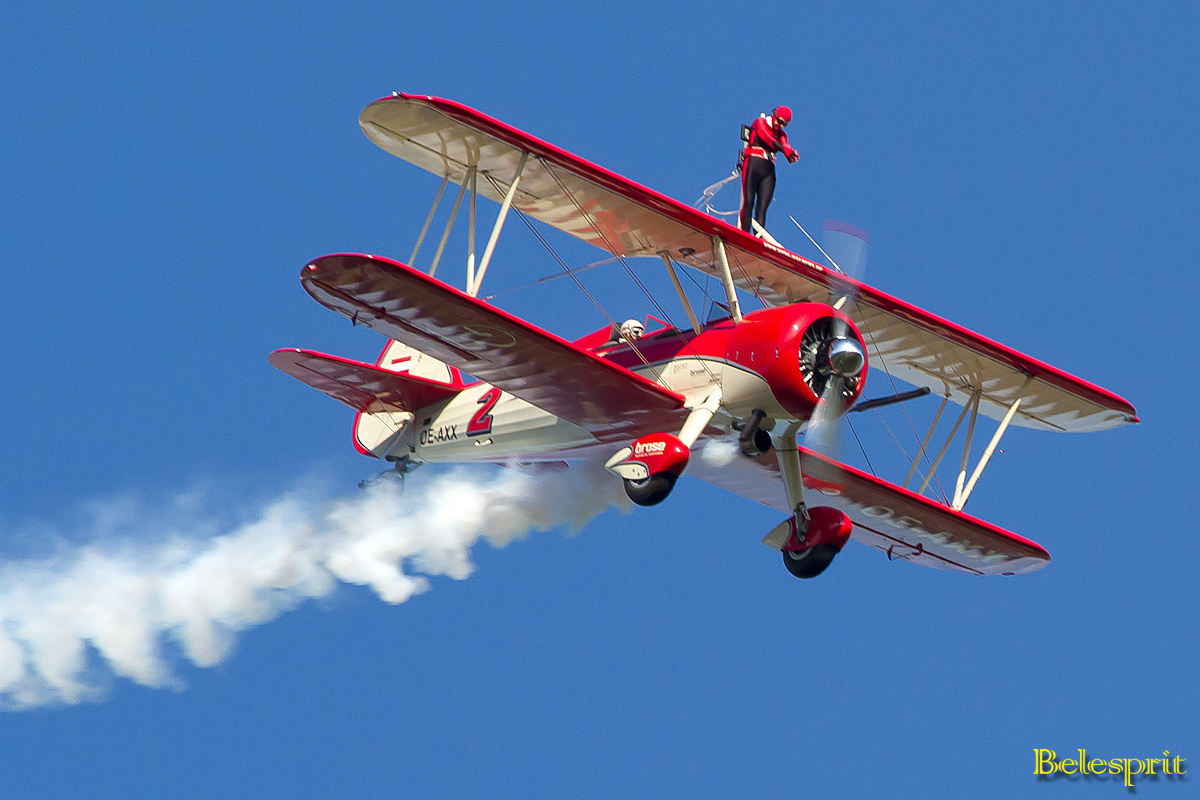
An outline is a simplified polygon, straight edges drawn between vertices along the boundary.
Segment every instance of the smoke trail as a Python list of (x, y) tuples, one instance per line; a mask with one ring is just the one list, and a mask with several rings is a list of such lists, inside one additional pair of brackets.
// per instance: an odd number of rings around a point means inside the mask
[(98, 699), (104, 691), (87, 677), (98, 655), (111, 672), (154, 688), (179, 685), (161, 651), (165, 642), (174, 642), (184, 656), (198, 666), (213, 666), (228, 654), (236, 632), (270, 620), (307, 599), (330, 595), (339, 581), (369, 586), (387, 603), (401, 603), (429, 588), (428, 576), (443, 575), (462, 580), (473, 571), (468, 552), (481, 536), (498, 548), (533, 531), (565, 526), (577, 529), (610, 506), (629, 508), (618, 482), (602, 479), (593, 465), (565, 471), (530, 475), (513, 469), (465, 470), (411, 477), (402, 495), (397, 481), (382, 481), (351, 497), (320, 502), (295, 492), (266, 506), (254, 521), (217, 536), (194, 533), (212, 529), (212, 522), (190, 525), (191, 533), (144, 536), (71, 547), (52, 559), (0, 563), (0, 704), (18, 708)]

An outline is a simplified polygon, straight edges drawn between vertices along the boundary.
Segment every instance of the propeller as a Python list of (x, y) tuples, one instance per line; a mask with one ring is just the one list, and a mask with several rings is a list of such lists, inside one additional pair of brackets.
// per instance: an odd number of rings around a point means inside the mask
[[(802, 341), (804, 359), (814, 375), (809, 385), (821, 399), (806, 427), (805, 446), (830, 458), (839, 459), (839, 450), (841, 427), (838, 420), (845, 414), (847, 401), (854, 393), (858, 377), (866, 366), (866, 355), (858, 340), (840, 317), (830, 317), (819, 321), (806, 332)], [(824, 252), (837, 270), (860, 283), (865, 271), (868, 237), (867, 232), (848, 223), (832, 220), (824, 220)], [(835, 275), (829, 304), (849, 316), (857, 298), (857, 285), (841, 281)]]
[[(839, 272), (857, 282), (861, 282), (865, 273), (869, 236), (866, 231), (851, 224), (835, 220), (825, 220), (823, 228), (824, 252)], [(857, 295), (856, 287), (835, 279), (835, 285), (832, 290), (831, 305), (849, 314)]]

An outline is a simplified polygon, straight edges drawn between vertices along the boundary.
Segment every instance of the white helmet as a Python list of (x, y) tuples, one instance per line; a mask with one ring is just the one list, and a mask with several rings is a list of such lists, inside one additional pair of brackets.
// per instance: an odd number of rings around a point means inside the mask
[(636, 341), (640, 339), (644, 331), (644, 327), (642, 323), (635, 319), (628, 319), (620, 325), (620, 333), (622, 338), (628, 341)]

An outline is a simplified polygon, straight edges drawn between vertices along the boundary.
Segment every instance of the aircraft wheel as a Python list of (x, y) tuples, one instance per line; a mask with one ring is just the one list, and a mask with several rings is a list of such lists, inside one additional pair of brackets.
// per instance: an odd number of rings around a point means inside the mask
[(663, 501), (670, 493), (678, 477), (669, 473), (659, 473), (642, 480), (636, 481), (625, 479), (624, 484), (625, 492), (633, 503), (643, 506), (653, 506)]
[(818, 544), (800, 551), (784, 550), (782, 554), (785, 566), (790, 573), (797, 578), (806, 579), (814, 578), (822, 573), (829, 565), (841, 549), (829, 544)]

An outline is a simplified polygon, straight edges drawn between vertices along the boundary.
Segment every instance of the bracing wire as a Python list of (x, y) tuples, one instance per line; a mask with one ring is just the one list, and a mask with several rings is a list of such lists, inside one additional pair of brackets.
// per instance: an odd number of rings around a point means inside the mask
[[(894, 393), (899, 393), (899, 389), (882, 353), (874, 338), (874, 332), (868, 327), (866, 327), (866, 335), (870, 342), (869, 346), (874, 349), (875, 355), (878, 359), (883, 369), (883, 371), (888, 377)], [(920, 435), (917, 431), (909, 413), (907, 409), (902, 407), (902, 409), (918, 444), (919, 453), (912, 460), (918, 459), (923, 455), (927, 464), (930, 464), (928, 454), (921, 446), (921, 439)], [(947, 500), (945, 489), (942, 485), (939, 477), (935, 473), (933, 477), (944, 500)], [(908, 458), (908, 454), (900, 444), (893, 433), (892, 435), (905, 457)], [(865, 326), (860, 325), (860, 330)], [(888, 433), (891, 434), (890, 428)]]
[[(617, 247), (609, 239), (606, 233), (595, 221), (591, 214), (584, 209), (574, 195), (562, 181), (557, 173), (546, 161), (541, 161), (543, 168), (555, 182), (561, 192), (569, 199), (576, 210), (588, 223), (605, 244), (608, 251), (612, 252), (625, 271), (640, 289), (663, 319), (673, 328), (680, 330), (669, 314), (637, 276)], [(715, 380), (715, 376), (704, 361), (693, 349), (690, 341), (685, 345), (697, 358), (704, 370)], [(649, 365), (637, 346), (633, 348), (644, 362)]]
[[(526, 215), (517, 210), (518, 214), (526, 223), (529, 228), (552, 256), (572, 279), (585, 295), (602, 314), (611, 326), (617, 327), (618, 323), (603, 307), (601, 303), (590, 293), (579, 279), (541, 234), (529, 221)], [(632, 347), (632, 349), (645, 366), (649, 366), (649, 362), (637, 347)]]
[(873, 476), (878, 477), (862, 443), (852, 422), (847, 419), (848, 424), (862, 453), (870, 471)]
[(521, 286), (502, 290), (484, 297), (485, 300), (491, 300), (497, 297), (525, 290), (563, 277), (567, 277), (587, 271), (597, 267), (613, 263), (617, 260), (614, 256), (566, 271), (548, 275)]
[[(563, 273), (570, 276), (580, 290), (607, 321), (611, 325), (615, 327), (618, 323), (604, 308), (591, 292), (585, 287), (576, 274), (579, 270), (572, 270), (532, 223), (526, 214), (519, 209), (512, 209), (562, 269)], [(637, 347), (632, 349), (646, 366), (649, 366), (649, 362)], [(488, 174), (484, 173), (485, 177), (496, 187), (495, 180)]]
[(610, 241), (607, 235), (601, 227), (597, 225), (591, 214), (584, 209), (572, 193), (563, 183), (555, 171), (543, 161), (543, 166), (553, 179), (565, 196), (569, 198), (576, 210), (600, 236), (606, 245), (608, 250), (612, 252), (625, 271), (661, 315), (672, 327), (676, 327), (666, 312), (637, 276), (614, 243)]
[(712, 299), (710, 295), (709, 287), (711, 283), (712, 275), (705, 272), (706, 282), (702, 287), (692, 274), (693, 270), (686, 265), (682, 265), (686, 268), (682, 272), (691, 282), (704, 296), (706, 303), (711, 303)]
[(898, 438), (891, 429), (881, 414), (878, 409), (874, 409), (874, 414), (881, 424), (891, 437), (906, 459), (912, 460), (908, 455), (906, 450)]

